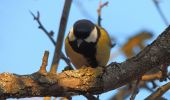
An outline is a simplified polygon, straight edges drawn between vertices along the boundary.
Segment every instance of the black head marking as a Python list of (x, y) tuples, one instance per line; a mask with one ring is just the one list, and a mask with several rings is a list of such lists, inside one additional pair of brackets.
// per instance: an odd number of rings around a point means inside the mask
[(74, 35), (78, 38), (83, 39), (87, 38), (91, 32), (94, 28), (95, 26), (91, 21), (84, 19), (82, 20), (80, 20), (75, 23), (73, 27), (73, 31)]

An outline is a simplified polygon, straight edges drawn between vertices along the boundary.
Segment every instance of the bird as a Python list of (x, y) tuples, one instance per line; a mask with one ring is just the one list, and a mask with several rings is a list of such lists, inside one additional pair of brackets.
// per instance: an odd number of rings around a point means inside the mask
[(73, 26), (68, 33), (68, 34), (65, 39), (65, 51), (67, 56), (75, 67), (77, 69), (84, 67), (90, 67), (94, 68), (99, 67), (103, 67), (107, 64), (110, 57), (110, 51), (112, 47), (112, 45), (111, 40), (107, 31), (103, 28), (98, 26), (89, 20), (85, 19), (83, 19), (76, 21), (73, 25)]

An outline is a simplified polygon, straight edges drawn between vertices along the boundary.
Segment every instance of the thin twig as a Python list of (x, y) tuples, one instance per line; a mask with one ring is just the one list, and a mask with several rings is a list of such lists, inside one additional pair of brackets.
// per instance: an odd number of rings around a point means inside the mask
[(166, 92), (170, 89), (170, 82), (168, 82), (168, 83), (158, 88), (155, 92), (148, 96), (145, 100), (155, 100), (159, 98)]
[(99, 7), (97, 10), (98, 14), (98, 25), (101, 26), (101, 19), (102, 21), (101, 15), (101, 11), (103, 7), (108, 5), (108, 1), (102, 4), (101, 0), (100, 0)]
[(132, 96), (131, 94), (130, 100), (134, 100), (136, 96), (138, 93), (139, 88), (138, 87), (140, 80), (141, 79), (137, 79), (136, 83), (132, 91)]
[(164, 76), (162, 76), (162, 72), (160, 70), (159, 72), (152, 74), (150, 74), (142, 76), (142, 79), (140, 80), (145, 81), (150, 81), (158, 79), (160, 79)]
[(154, 3), (157, 10), (159, 14), (163, 20), (166, 26), (167, 25), (168, 27), (169, 24), (166, 18), (161, 9), (159, 5), (159, 1), (157, 0), (153, 0)]
[[(33, 16), (34, 20), (36, 20), (39, 25), (39, 28), (46, 34), (53, 44), (54, 45), (56, 45), (56, 43), (54, 39), (53, 40), (52, 35), (50, 35), (55, 33), (53, 31), (49, 32), (48, 32), (42, 24), (40, 20), (40, 14), (38, 10), (37, 12), (37, 16), (35, 16), (30, 10), (31, 15)], [(50, 34), (50, 33), (51, 33), (51, 34)]]
[(164, 78), (164, 81), (167, 77), (169, 80), (169, 77), (170, 73), (166, 74), (168, 73), (165, 74), (161, 71), (158, 72), (153, 74), (151, 74), (143, 75), (141, 80), (144, 81), (148, 81), (159, 80), (163, 80)]
[[(52, 33), (53, 34), (55, 33), (52, 31), (48, 32), (41, 22), (40, 19), (40, 14), (38, 10), (37, 15), (36, 17), (30, 10), (30, 13), (33, 17), (35, 21), (37, 21), (38, 24), (40, 29), (45, 33), (53, 44), (55, 46), (56, 46), (56, 42), (55, 41), (52, 37)], [(61, 59), (63, 59), (65, 61), (68, 66), (72, 68), (71, 63), (70, 65), (70, 60), (68, 59), (67, 58), (61, 50), (61, 57), (60, 55)]]
[(69, 14), (72, 1), (73, 0), (65, 0), (64, 8), (63, 11), (60, 23), (60, 27), (59, 28), (57, 40), (54, 54), (52, 63), (50, 71), (52, 73), (56, 73), (57, 68), (59, 63), (61, 51), (62, 46), (64, 38), (64, 35), (66, 27)]
[(48, 63), (49, 51), (45, 51), (44, 54), (42, 61), (42, 64), (40, 68), (39, 72), (44, 73), (48, 72), (46, 71), (46, 67)]

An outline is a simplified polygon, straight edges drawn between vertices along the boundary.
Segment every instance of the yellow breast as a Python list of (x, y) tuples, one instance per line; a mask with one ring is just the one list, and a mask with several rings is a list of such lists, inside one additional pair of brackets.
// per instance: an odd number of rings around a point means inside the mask
[(100, 28), (101, 35), (98, 41), (97, 46), (96, 58), (99, 64), (99, 66), (105, 66), (107, 63), (110, 57), (110, 51), (112, 46), (110, 45), (112, 45), (111, 42), (110, 38), (107, 32), (102, 28)]
[(68, 38), (66, 38), (65, 41), (65, 50), (67, 55), (74, 66), (78, 69), (82, 67), (84, 65), (88, 65), (87, 60), (83, 57), (84, 56), (78, 53), (73, 50), (69, 43)]

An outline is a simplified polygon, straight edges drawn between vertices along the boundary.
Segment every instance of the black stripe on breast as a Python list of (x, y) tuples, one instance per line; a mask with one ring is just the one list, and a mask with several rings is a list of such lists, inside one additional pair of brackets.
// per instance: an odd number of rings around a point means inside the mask
[[(78, 49), (77, 44), (77, 40), (73, 41), (69, 41), (69, 43), (74, 51), (81, 54), (82, 55), (83, 55), (91, 67), (96, 68), (98, 65), (98, 63), (96, 59), (96, 45), (100, 36), (100, 31), (97, 27), (98, 35), (97, 42), (93, 43), (91, 43), (93, 42), (89, 43), (85, 41), (84, 40)], [(88, 66), (87, 64), (86, 66)]]

